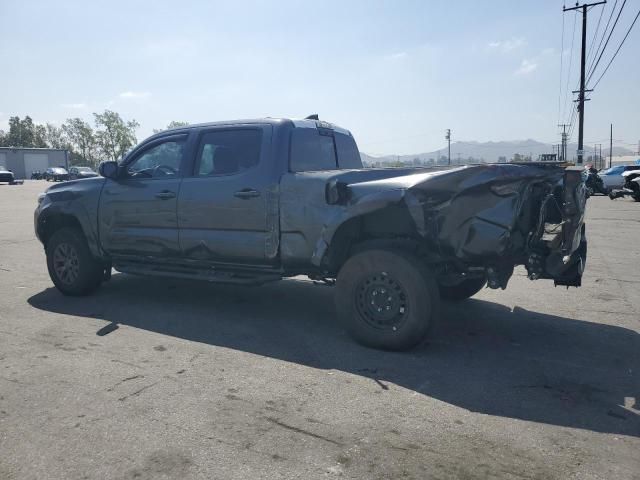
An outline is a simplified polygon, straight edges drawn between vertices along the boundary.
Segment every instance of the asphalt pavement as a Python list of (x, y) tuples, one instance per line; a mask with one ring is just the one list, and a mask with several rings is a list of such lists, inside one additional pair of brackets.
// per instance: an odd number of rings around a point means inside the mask
[(66, 298), (56, 291), (47, 275), (43, 248), (33, 234), (33, 209), (47, 182), (27, 180), (24, 185), (0, 186), (0, 479), (314, 479), (319, 478), (410, 479), (640, 479), (640, 202), (594, 197), (588, 201), (588, 260), (582, 288), (555, 288), (550, 281), (531, 281), (518, 269), (506, 291), (484, 290), (471, 300), (443, 307), (440, 325), (431, 341), (408, 353), (381, 352), (356, 345), (344, 332), (335, 315), (331, 288), (298, 278), (259, 287), (239, 287), (117, 274), (94, 295), (86, 298)]

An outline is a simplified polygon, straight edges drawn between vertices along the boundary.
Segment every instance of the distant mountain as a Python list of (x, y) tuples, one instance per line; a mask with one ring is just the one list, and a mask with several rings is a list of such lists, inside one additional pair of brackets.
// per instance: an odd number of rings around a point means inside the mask
[[(457, 163), (458, 157), (463, 161), (471, 160), (479, 162), (498, 162), (501, 157), (505, 157), (508, 162), (516, 154), (526, 157), (530, 156), (535, 160), (542, 154), (554, 153), (554, 146), (530, 139), (519, 141), (481, 142), (454, 142), (451, 146), (452, 163)], [(446, 158), (447, 152), (446, 147), (438, 151), (406, 155), (388, 155), (380, 157), (375, 157), (361, 152), (361, 157), (364, 164), (388, 164), (398, 162), (424, 164), (443, 156)], [(634, 155), (631, 150), (621, 147), (613, 146), (613, 156), (628, 155)], [(570, 143), (567, 147), (567, 155), (572, 160), (576, 155), (577, 143)], [(594, 152), (594, 146), (585, 146), (585, 156), (592, 156)], [(608, 156), (608, 149), (603, 148), (602, 152), (603, 156)]]

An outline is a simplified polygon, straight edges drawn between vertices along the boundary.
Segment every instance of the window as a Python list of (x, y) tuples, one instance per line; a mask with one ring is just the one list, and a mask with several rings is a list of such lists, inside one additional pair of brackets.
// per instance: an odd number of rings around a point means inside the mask
[(169, 178), (178, 176), (183, 155), (185, 140), (182, 139), (178, 140), (171, 140), (157, 145), (147, 150), (127, 165), (127, 171), (130, 177), (135, 178)]
[(291, 140), (290, 163), (290, 170), (296, 172), (308, 171), (329, 170), (336, 169), (337, 167), (335, 148), (333, 136), (331, 131), (326, 132), (320, 129), (312, 128), (295, 128), (292, 133)]
[(363, 168), (360, 154), (355, 141), (352, 136), (336, 132), (334, 134), (338, 160), (339, 169), (359, 169)]
[(235, 129), (212, 131), (204, 134), (199, 147), (196, 165), (196, 176), (202, 177), (211, 176), (235, 174), (257, 166), (259, 162), (262, 140), (262, 129)]

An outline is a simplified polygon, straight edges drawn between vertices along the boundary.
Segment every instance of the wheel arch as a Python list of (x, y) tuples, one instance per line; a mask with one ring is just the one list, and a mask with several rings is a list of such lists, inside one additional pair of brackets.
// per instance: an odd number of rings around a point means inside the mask
[(103, 256), (101, 252), (95, 235), (88, 226), (86, 220), (83, 221), (82, 217), (73, 212), (65, 211), (57, 209), (53, 210), (44, 210), (38, 218), (37, 223), (37, 231), (38, 237), (46, 248), (48, 242), (54, 233), (63, 228), (75, 228), (81, 231), (87, 242), (90, 251), (93, 256), (100, 258)]
[(325, 233), (319, 242), (323, 246), (315, 248), (314, 257), (319, 258), (322, 269), (332, 274), (337, 274), (342, 266), (352, 254), (368, 248), (390, 249), (414, 252), (419, 248), (421, 238), (418, 233), (414, 222), (408, 210), (401, 204), (394, 204), (372, 211), (349, 217), (334, 226), (329, 239), (325, 227)]

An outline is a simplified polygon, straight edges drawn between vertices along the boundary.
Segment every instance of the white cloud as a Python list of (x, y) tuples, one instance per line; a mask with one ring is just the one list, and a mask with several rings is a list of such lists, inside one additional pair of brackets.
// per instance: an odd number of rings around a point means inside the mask
[(140, 92), (130, 91), (126, 91), (119, 94), (120, 99), (121, 98), (128, 99), (142, 99), (147, 98), (151, 96), (151, 93), (147, 91)]
[(407, 52), (403, 52), (405, 51), (401, 52), (397, 52), (388, 56), (389, 59), (400, 59), (405, 58), (408, 56)]
[(66, 104), (62, 104), (62, 107), (69, 109), (82, 109), (86, 108), (86, 104), (84, 103), (64, 103)]
[(513, 37), (503, 41), (495, 41), (488, 43), (488, 47), (492, 49), (497, 49), (504, 53), (508, 53), (515, 50), (520, 48), (526, 45), (527, 43), (525, 39), (521, 37)]
[(520, 66), (514, 73), (517, 75), (525, 75), (529, 74), (533, 72), (537, 69), (538, 65), (535, 61), (524, 59), (523, 59)]

